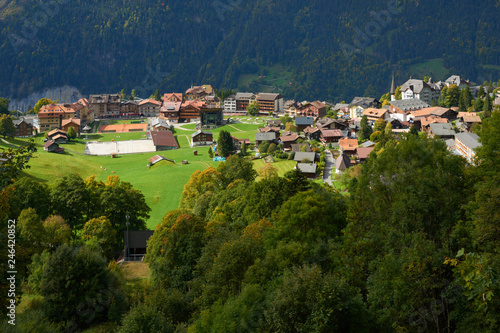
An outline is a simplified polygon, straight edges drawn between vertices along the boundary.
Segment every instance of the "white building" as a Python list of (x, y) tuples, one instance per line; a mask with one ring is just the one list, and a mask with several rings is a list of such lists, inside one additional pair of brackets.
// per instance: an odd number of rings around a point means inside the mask
[(436, 105), (439, 98), (440, 92), (438, 88), (433, 85), (428, 84), (421, 80), (414, 79), (410, 79), (402, 85), (400, 90), (402, 94), (402, 100), (415, 99), (419, 99), (430, 105), (434, 102)]
[(224, 100), (223, 111), (228, 113), (232, 113), (236, 112), (237, 108), (236, 107), (236, 99), (235, 95), (231, 95)]

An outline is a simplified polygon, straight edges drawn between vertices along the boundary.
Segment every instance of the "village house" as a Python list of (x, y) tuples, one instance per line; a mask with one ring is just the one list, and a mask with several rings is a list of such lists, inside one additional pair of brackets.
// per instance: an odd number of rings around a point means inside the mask
[(241, 149), (241, 146), (244, 142), (247, 147), (251, 144), (250, 139), (239, 139), (233, 136), (231, 136), (233, 140), (233, 145), (236, 151)]
[(356, 148), (356, 152), (357, 160), (360, 164), (361, 163), (365, 162), (368, 158), (370, 153), (374, 150), (374, 146), (369, 146), (371, 147), (360, 147)]
[(284, 113), (288, 115), (293, 118), (294, 117), (297, 115), (297, 111), (298, 105), (297, 101), (293, 100), (287, 100), (284, 104)]
[(64, 153), (64, 148), (60, 147), (59, 147), (58, 143), (55, 142), (51, 140), (45, 142), (43, 146), (44, 146), (44, 150), (48, 152), (63, 153)]
[(337, 129), (329, 130), (331, 129), (320, 129), (320, 140), (324, 143), (338, 142), (343, 136), (344, 138), (344, 136), (341, 130)]
[(473, 125), (475, 124), (479, 124), (482, 122), (480, 116), (472, 116), (466, 115), (468, 116), (463, 116), (462, 119), (463, 125), (465, 130), (469, 132), (471, 131)]
[(87, 98), (81, 98), (76, 102), (72, 104), (71, 103), (71, 107), (75, 112), (75, 118), (80, 119), (83, 125), (84, 124), (85, 124), (93, 122), (95, 117), (93, 112), (91, 112), (89, 102)]
[(410, 79), (403, 84), (400, 89), (402, 95), (402, 100), (417, 99), (421, 100), (427, 104), (437, 103), (440, 94), (440, 90), (424, 82), (423, 80), (414, 79)]
[(37, 116), (38, 120), (39, 128), (40, 132), (56, 128), (62, 128), (62, 121), (66, 119), (75, 118), (75, 110), (71, 106), (71, 104), (49, 104), (41, 107)]
[(127, 101), (122, 100), (120, 103), (120, 110), (119, 115), (122, 116), (131, 116), (129, 115), (138, 116), (139, 114), (139, 101), (133, 100), (125, 100)]
[(317, 172), (317, 164), (313, 163), (297, 163), (296, 165), (296, 169), (297, 169), (309, 179), (313, 179), (316, 178)]
[[(236, 97), (235, 95), (231, 95), (225, 99), (224, 102), (223, 111), (226, 113), (236, 113), (237, 109), (236, 105)], [(246, 110), (245, 111), (246, 113)]]
[(413, 111), (410, 112), (407, 117), (409, 120), (414, 119), (419, 119), (428, 117), (445, 118), (449, 120), (451, 120), (456, 119), (457, 115), (457, 112), (449, 108), (439, 107), (427, 107), (429, 108), (425, 108)]
[(365, 109), (369, 108), (373, 108), (377, 109), (381, 107), (381, 104), (377, 99), (368, 97), (355, 97), (348, 106), (349, 110), (349, 114), (350, 118), (361, 118)]
[(153, 118), (149, 120), (149, 126), (151, 130), (156, 131), (165, 131), (170, 130), (171, 126), (165, 118), (160, 118), (162, 117), (158, 118)]
[(219, 97), (215, 96), (205, 96), (205, 97), (201, 99), (206, 102), (207, 108), (220, 108), (222, 109), (221, 105), (221, 101)]
[(316, 122), (316, 126), (319, 128), (328, 129), (338, 129), (342, 130), (347, 129), (349, 125), (347, 121), (336, 119), (326, 117), (321, 119), (320, 119)]
[(281, 114), (283, 111), (283, 97), (281, 94), (273, 93), (259, 93), (256, 97), (256, 102), (260, 105), (259, 113), (263, 115), (274, 114)]
[(139, 102), (139, 112), (142, 116), (149, 117), (157, 117), (159, 116), (159, 112), (162, 105), (162, 103), (153, 99), (145, 99)]
[(17, 137), (30, 137), (34, 136), (34, 129), (33, 120), (22, 117), (19, 118), (21, 119), (13, 120), (13, 123), (15, 128), (15, 132), (14, 136)]
[(280, 120), (278, 119), (274, 120), (272, 119), (268, 120), (270, 119), (266, 120), (266, 126), (269, 127), (275, 127), (282, 128), (282, 125)]
[(184, 95), (184, 100), (191, 101), (197, 100), (201, 100), (207, 96), (209, 96), (213, 95), (213, 87), (210, 85), (204, 85), (200, 86), (194, 86), (186, 90), (185, 94)]
[(337, 174), (341, 174), (351, 166), (351, 161), (349, 156), (343, 152), (341, 152), (335, 161), (335, 171)]
[(71, 119), (66, 119), (62, 120), (62, 126), (61, 126), (63, 131), (67, 132), (69, 128), (73, 128), (79, 137), (81, 125), (81, 121), (80, 119), (76, 119), (70, 118)]
[(418, 110), (430, 107), (430, 105), (423, 101), (415, 98), (411, 99), (390, 101), (390, 114), (391, 118), (397, 119), (401, 121), (405, 121), (409, 120), (408, 115), (410, 115), (412, 111)]
[(67, 132), (59, 129), (55, 129), (47, 133), (48, 141), (54, 141), (55, 143), (62, 144), (67, 143)]
[(267, 132), (261, 132), (255, 133), (255, 137), (256, 147), (258, 147), (262, 142), (277, 143), (277, 136), (275, 132), (271, 131)]
[(183, 94), (184, 93), (165, 93), (163, 98), (163, 102), (178, 102), (182, 103), (184, 101)]
[(318, 140), (319, 142), (321, 135), (321, 129), (317, 127), (308, 126), (310, 127), (306, 127), (303, 132), (307, 139), (312, 140)]
[(183, 102), (174, 101), (166, 100), (168, 101), (164, 101), (160, 109), (160, 117), (168, 119), (169, 122), (177, 123), (179, 121), (180, 117), (180, 111), (182, 103)]
[(350, 115), (349, 110), (349, 104), (340, 103), (336, 103), (332, 110), (335, 112), (337, 112), (337, 116), (340, 118), (343, 118)]
[(456, 85), (460, 90), (465, 89), (466, 86), (470, 85), (470, 83), (469, 81), (464, 79), (457, 75), (452, 75), (447, 79), (445, 80), (445, 84), (449, 87), (452, 85)]
[(188, 122), (195, 119), (200, 119), (201, 115), (201, 109), (205, 107), (205, 102), (204, 102), (200, 100), (187, 100), (182, 103), (180, 110), (179, 117), (179, 121), (183, 121)]
[(89, 98), (90, 110), (95, 114), (93, 115), (97, 118), (116, 117), (120, 115), (121, 111), (120, 106), (121, 102), (121, 98), (120, 94), (102, 94), (98, 95), (90, 95)]
[(357, 139), (353, 139), (345, 137), (339, 140), (339, 144), (341, 151), (342, 151), (346, 154), (351, 156), (355, 154), (358, 147), (358, 143)]
[(363, 116), (367, 116), (367, 119), (374, 122), (379, 119), (383, 119), (385, 121), (389, 120), (389, 113), (387, 109), (382, 109), (368, 108), (363, 111)]
[(453, 129), (452, 124), (448, 123), (430, 123), (428, 127), (427, 133), (432, 137), (437, 137), (443, 139), (452, 139), (455, 137), (455, 133)]
[(295, 125), (296, 125), (299, 132), (303, 132), (307, 126), (312, 126), (315, 119), (311, 116), (308, 117), (296, 117), (295, 120)]
[(283, 144), (283, 148), (286, 149), (292, 148), (291, 147), (291, 145), (296, 143), (296, 142), (299, 137), (300, 136), (296, 133), (292, 133), (290, 134), (285, 136), (281, 136), (280, 139), (281, 143)]
[(267, 126), (263, 128), (258, 128), (259, 132), (267, 133), (270, 132), (274, 132), (276, 133), (276, 137), (279, 137), (280, 135), (280, 131), (281, 131), (280, 127), (269, 127)]
[(236, 109), (237, 111), (246, 112), (247, 110), (248, 105), (256, 101), (256, 97), (253, 93), (243, 92), (239, 92), (235, 94), (236, 104)]
[(211, 132), (201, 131), (203, 130), (199, 130), (197, 131), (191, 135), (191, 146), (203, 146), (212, 145), (213, 141), (213, 135)]
[(170, 130), (166, 130), (168, 131), (151, 131), (147, 133), (148, 139), (153, 140), (153, 143), (156, 148), (156, 151), (168, 150), (177, 149), (179, 148), (178, 144), (173, 134)]
[(297, 116), (308, 117), (320, 118), (325, 116), (326, 114), (326, 105), (319, 101), (309, 102), (305, 101), (307, 102), (302, 102), (298, 108), (297, 107), (296, 114)]
[(479, 141), (479, 136), (473, 133), (469, 133), (465, 132), (466, 133), (459, 133), (455, 135), (455, 148), (458, 153), (465, 158), (466, 158), (469, 163), (473, 163), (476, 155), (476, 148), (480, 147), (481, 143)]
[(304, 152), (298, 151), (300, 152), (296, 152), (294, 156), (294, 161), (302, 163), (307, 163), (303, 161), (309, 161), (308, 163), (316, 162), (317, 158), (317, 154), (314, 152)]

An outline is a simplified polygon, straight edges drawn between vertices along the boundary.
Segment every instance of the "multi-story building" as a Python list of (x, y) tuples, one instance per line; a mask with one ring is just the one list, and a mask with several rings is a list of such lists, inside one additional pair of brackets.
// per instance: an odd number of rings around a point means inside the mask
[(207, 96), (212, 96), (213, 94), (213, 87), (210, 85), (203, 85), (201, 86), (194, 86), (190, 88), (185, 92), (184, 99), (189, 101), (196, 100), (200, 100)]
[(279, 94), (275, 93), (259, 93), (256, 98), (256, 102), (260, 105), (259, 112), (260, 114), (264, 114), (266, 115), (271, 113), (280, 114), (283, 112), (283, 96)]
[(164, 95), (163, 102), (183, 102), (183, 94), (181, 93), (165, 93)]
[(89, 100), (90, 108), (91, 112), (93, 112), (95, 117), (98, 118), (115, 117), (120, 115), (120, 111), (121, 97), (119, 94), (102, 94), (100, 95), (90, 95)]
[(14, 120), (13, 119), (13, 123), (15, 127), (15, 137), (30, 137), (34, 135), (34, 129), (33, 120), (31, 119), (27, 119), (23, 117), (20, 117), (20, 119)]
[(158, 117), (159, 115), (160, 108), (162, 104), (162, 103), (153, 99), (146, 99), (139, 102), (139, 113), (144, 116), (149, 117)]
[(311, 116), (316, 118), (320, 118), (325, 116), (326, 114), (326, 105), (323, 103), (319, 101), (315, 101), (313, 102), (304, 102), (299, 104), (301, 105), (297, 108), (296, 113), (297, 116)]
[(224, 112), (231, 113), (235, 113), (237, 110), (237, 106), (236, 97), (235, 95), (231, 95), (224, 100), (224, 106), (223, 108)]
[(40, 131), (44, 131), (56, 128), (62, 128), (62, 121), (65, 119), (75, 118), (75, 111), (70, 104), (49, 104), (41, 107), (38, 116), (38, 122), (40, 127)]
[(159, 111), (160, 113), (160, 117), (169, 119), (169, 122), (177, 122), (179, 121), (180, 113), (182, 102), (165, 101), (165, 99)]
[(430, 105), (437, 104), (440, 94), (440, 90), (435, 87), (435, 85), (431, 85), (426, 83), (422, 80), (414, 79), (411, 78), (401, 86), (400, 90), (402, 94), (402, 100), (413, 99), (419, 99)]
[(457, 152), (465, 158), (466, 158), (469, 163), (473, 163), (476, 155), (475, 149), (481, 146), (481, 143), (479, 143), (479, 136), (473, 133), (464, 132), (466, 133), (461, 133), (455, 134), (455, 148)]
[(133, 100), (128, 100), (126, 101), (121, 101), (120, 106), (120, 110), (118, 114), (120, 115), (127, 116), (131, 116), (129, 115), (135, 116), (139, 115), (139, 101)]
[(239, 92), (235, 94), (236, 103), (236, 107), (237, 111), (244, 111), (246, 112), (248, 105), (256, 101), (256, 96), (252, 93), (247, 93)]

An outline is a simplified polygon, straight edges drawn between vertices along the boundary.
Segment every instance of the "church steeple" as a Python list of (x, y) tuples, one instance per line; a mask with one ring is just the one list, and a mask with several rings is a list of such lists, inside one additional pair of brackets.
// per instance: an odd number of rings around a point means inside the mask
[(394, 75), (394, 71), (392, 77), (391, 90), (390, 88), (391, 101), (395, 101), (395, 91), (396, 89)]

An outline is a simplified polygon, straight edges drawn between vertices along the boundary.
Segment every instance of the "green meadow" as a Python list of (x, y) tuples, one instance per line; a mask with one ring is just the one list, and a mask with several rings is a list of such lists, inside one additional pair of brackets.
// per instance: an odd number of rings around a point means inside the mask
[[(115, 159), (108, 156), (92, 156), (84, 155), (85, 145), (85, 135), (60, 146), (65, 148), (65, 154), (48, 153), (43, 150), (43, 137), (40, 133), (35, 139), (38, 150), (29, 162), (30, 168), (25, 170), (25, 174), (46, 182), (51, 183), (60, 177), (70, 174), (75, 173), (84, 178), (95, 175), (97, 179), (105, 181), (108, 176), (114, 175), (119, 176), (121, 180), (129, 182), (137, 189), (141, 190), (152, 210), (147, 225), (152, 230), (161, 220), (167, 212), (178, 207), (184, 186), (195, 171), (217, 166), (219, 162), (212, 161), (208, 155), (208, 147), (189, 148), (188, 138), (195, 130), (182, 130), (176, 128), (176, 136), (181, 149), (157, 152), (161, 155), (175, 161), (175, 164), (167, 161), (162, 161), (149, 168), (147, 160), (157, 153), (128, 154), (120, 155)], [(224, 126), (212, 131), (216, 139), (220, 130), (225, 129), (237, 138), (248, 138), (253, 142), (258, 125), (248, 124), (233, 124)], [(88, 135), (88, 141), (135, 140), (143, 137), (145, 133), (113, 133)], [(292, 169), (295, 164), (293, 161), (284, 160), (273, 164), (281, 175)], [(27, 142), (29, 138), (6, 139), (10, 144), (21, 145)], [(254, 167), (257, 171), (265, 164), (262, 160), (254, 160)], [(4, 142), (0, 141), (0, 148), (10, 148)], [(188, 164), (183, 165), (181, 160), (188, 160)], [(194, 156), (193, 150), (198, 150), (198, 155)], [(238, 131), (229, 126), (234, 126), (242, 130)]]

